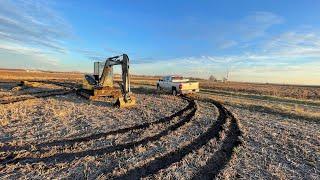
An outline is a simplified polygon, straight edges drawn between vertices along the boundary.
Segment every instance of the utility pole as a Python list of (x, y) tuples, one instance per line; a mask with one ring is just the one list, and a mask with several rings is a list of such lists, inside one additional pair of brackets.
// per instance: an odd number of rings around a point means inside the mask
[(228, 68), (227, 71), (227, 78), (228, 80), (228, 76), (229, 72), (228, 74)]

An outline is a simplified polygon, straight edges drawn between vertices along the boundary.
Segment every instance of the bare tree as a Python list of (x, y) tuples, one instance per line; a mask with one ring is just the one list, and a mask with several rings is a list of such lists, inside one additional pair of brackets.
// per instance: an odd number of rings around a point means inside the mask
[(227, 82), (228, 80), (225, 76), (222, 81), (223, 82)]
[(211, 81), (216, 82), (217, 80), (215, 76), (211, 75), (209, 77), (209, 81)]

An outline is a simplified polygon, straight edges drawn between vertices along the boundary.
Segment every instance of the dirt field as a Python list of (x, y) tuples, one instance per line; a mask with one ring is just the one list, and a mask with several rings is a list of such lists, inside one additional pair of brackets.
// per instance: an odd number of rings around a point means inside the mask
[(0, 81), (4, 82), (8, 82), (23, 80), (50, 80), (54, 79), (63, 80), (80, 81), (79, 82), (82, 80), (83, 74), (79, 73), (66, 73), (60, 72), (62, 73), (54, 72), (48, 72), (34, 71), (18, 70), (14, 70), (0, 69)]
[(237, 172), (237, 176), (245, 179), (254, 178), (264, 179), (268, 177), (268, 179), (320, 179), (320, 127), (318, 123), (312, 122), (299, 118), (290, 118), (275, 114), (263, 113), (252, 110), (242, 106), (233, 106), (231, 105), (226, 107), (239, 118), (242, 124), (242, 129), (245, 133), (244, 138), (245, 144), (244, 148), (240, 148), (237, 159), (236, 157), (231, 164), (230, 173), (234, 171)]
[[(223, 100), (204, 95), (192, 95), (185, 97), (174, 97), (165, 92), (156, 92), (155, 87), (135, 85), (132, 90), (137, 100), (137, 104), (134, 108), (118, 109), (112, 106), (113, 99), (103, 98), (96, 102), (91, 102), (77, 96), (72, 89), (81, 85), (68, 79), (57, 79), (52, 76), (49, 82), (47, 78), (38, 77), (37, 80), (45, 80), (40, 87), (24, 89), (20, 91), (10, 91), (16, 84), (8, 82), (0, 83), (0, 115), (1, 119), (0, 140), (0, 179), (41, 179), (45, 178), (72, 179), (216, 179), (320, 179), (320, 128), (319, 121), (315, 118), (311, 119), (303, 116), (290, 116), (286, 113), (258, 109), (243, 103), (235, 103), (230, 100)], [(24, 79), (19, 76), (15, 79)]]

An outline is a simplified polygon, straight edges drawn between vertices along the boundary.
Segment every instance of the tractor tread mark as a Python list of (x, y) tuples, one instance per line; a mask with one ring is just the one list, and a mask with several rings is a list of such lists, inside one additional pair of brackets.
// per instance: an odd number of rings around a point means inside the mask
[[(207, 100), (217, 107), (219, 111), (219, 115), (217, 121), (209, 127), (207, 131), (202, 134), (191, 143), (183, 147), (179, 148), (175, 151), (156, 158), (152, 161), (139, 167), (130, 170), (124, 174), (116, 177), (112, 177), (112, 179), (140, 179), (156, 173), (162, 169), (164, 169), (168, 167), (172, 164), (180, 161), (187, 155), (207, 144), (211, 139), (215, 138), (219, 141), (219, 133), (223, 131), (223, 126), (227, 121), (228, 117), (231, 121), (230, 128), (234, 132), (229, 132), (226, 139), (222, 143), (222, 147), (215, 154), (207, 163), (205, 167), (198, 173), (196, 175), (200, 174), (203, 179), (211, 179), (217, 176), (218, 174), (230, 160), (232, 156), (233, 149), (241, 144), (240, 140), (241, 132), (234, 116), (218, 102), (211, 100)], [(194, 176), (193, 179), (198, 179), (199, 176)], [(218, 163), (214, 162), (216, 159)], [(221, 158), (220, 155), (224, 155)]]

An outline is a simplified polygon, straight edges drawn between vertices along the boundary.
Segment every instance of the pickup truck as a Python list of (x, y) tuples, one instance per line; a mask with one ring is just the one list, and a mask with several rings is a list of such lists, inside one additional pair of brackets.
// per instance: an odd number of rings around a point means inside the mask
[(183, 94), (199, 92), (199, 82), (190, 82), (189, 79), (185, 79), (184, 77), (180, 76), (165, 76), (157, 82), (157, 89), (158, 91), (162, 90), (166, 90), (170, 92), (175, 96), (179, 94)]

